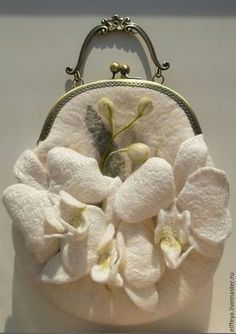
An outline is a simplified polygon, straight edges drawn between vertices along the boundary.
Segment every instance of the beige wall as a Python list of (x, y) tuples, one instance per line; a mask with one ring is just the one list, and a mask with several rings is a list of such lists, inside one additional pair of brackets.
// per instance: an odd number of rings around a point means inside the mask
[[(0, 191), (13, 182), (12, 167), (19, 154), (26, 148), (34, 146), (48, 110), (58, 97), (63, 94), (68, 77), (64, 72), (65, 66), (75, 64), (80, 46), (88, 30), (99, 22), (100, 18), (108, 16), (117, 12), (121, 15), (130, 15), (133, 20), (143, 26), (151, 38), (160, 59), (170, 61), (172, 67), (166, 75), (166, 85), (176, 90), (189, 100), (199, 119), (216, 165), (227, 172), (231, 180), (231, 210), (233, 219), (236, 215), (236, 153), (236, 43), (235, 39), (236, 27), (236, 1), (122, 1), (50, 1), (50, 5), (43, 1), (24, 1), (1, 1), (0, 6), (0, 165), (1, 170)], [(1, 205), (0, 260), (1, 265), (0, 288), (0, 331), (61, 332), (98, 330), (103, 331), (104, 328), (90, 325), (66, 315), (52, 306), (32, 287), (15, 263), (10, 221)], [(229, 310), (229, 273), (236, 270), (236, 240), (235, 231), (227, 243), (224, 256), (213, 281), (190, 307), (173, 316), (172, 321), (164, 320), (146, 327), (139, 327), (140, 331), (175, 330), (190, 330), (216, 332), (228, 332)], [(132, 74), (136, 76), (151, 76), (145, 51), (135, 39), (124, 40), (122, 35), (113, 35), (118, 38), (114, 43), (111, 37), (97, 39), (90, 53), (85, 69), (85, 81), (91, 81), (110, 77), (109, 64), (115, 60), (130, 64)], [(146, 74), (142, 66), (146, 66)], [(133, 332), (139, 330), (132, 327)]]

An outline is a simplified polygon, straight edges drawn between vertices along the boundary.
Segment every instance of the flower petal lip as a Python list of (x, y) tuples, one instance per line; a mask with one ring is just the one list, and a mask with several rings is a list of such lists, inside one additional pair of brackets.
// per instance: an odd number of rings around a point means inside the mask
[(108, 244), (108, 243), (112, 241), (113, 237), (114, 237), (115, 231), (113, 224), (108, 224), (108, 226), (107, 226), (104, 234), (101, 240), (98, 245), (98, 249), (97, 247), (98, 252), (103, 250), (102, 249)]
[(175, 178), (176, 194), (178, 194), (183, 187), (189, 176), (194, 172), (203, 167), (205, 167), (208, 156), (208, 150), (204, 140), (203, 135), (198, 135), (190, 138), (184, 141), (181, 145), (179, 149), (173, 166)]
[[(155, 243), (160, 246), (163, 253), (165, 262), (168, 268), (173, 269), (177, 269), (181, 265), (183, 261), (188, 255), (195, 247), (195, 245), (189, 244), (189, 235), (190, 217), (190, 213), (187, 211), (182, 212), (184, 213), (179, 214), (175, 207), (168, 211), (160, 210), (158, 217), (158, 222), (154, 234)], [(186, 247), (186, 249), (183, 248)]]
[(213, 242), (222, 242), (229, 236), (231, 228), (231, 220), (227, 210), (226, 210), (229, 198), (229, 184), (226, 176), (224, 172), (215, 168), (209, 167), (205, 167), (200, 169), (191, 175), (180, 193), (176, 202), (177, 207), (181, 210), (189, 210), (191, 217), (191, 229), (193, 229), (196, 235), (201, 238)]
[(55, 182), (61, 186), (61, 188), (69, 193), (80, 201), (88, 204), (99, 203), (106, 197), (109, 192), (110, 183), (112, 182), (113, 178), (101, 174), (97, 161), (94, 159), (83, 155), (70, 149), (62, 147), (56, 147), (48, 152), (48, 156), (47, 163), (50, 175)]
[(59, 217), (60, 222), (68, 232), (70, 232), (76, 236), (76, 238), (81, 238), (85, 237), (89, 226), (89, 222), (87, 218), (87, 205), (79, 201), (66, 192), (64, 191), (60, 191), (61, 200), (59, 205), (60, 213), (60, 219)]
[(34, 254), (36, 258), (40, 263), (44, 263), (49, 258), (59, 250), (59, 241), (54, 238), (49, 240), (44, 238), (44, 234), (51, 234), (56, 232), (56, 229), (51, 226), (52, 225), (47, 224), (44, 212), (45, 207), (51, 207), (51, 202), (46, 191), (42, 191), (23, 184), (16, 184), (8, 187), (3, 193), (3, 202), (15, 226), (20, 229), (24, 236), (27, 249)]
[(154, 216), (158, 214), (159, 210), (167, 208), (174, 200), (174, 178), (172, 168), (168, 162), (160, 158), (154, 157), (149, 159), (137, 170), (127, 178), (117, 191), (114, 204), (114, 210), (122, 220), (131, 223), (135, 223)]
[(124, 282), (122, 277), (120, 273), (120, 265), (123, 260), (125, 249), (124, 242), (122, 234), (119, 231), (115, 237), (115, 230), (113, 225), (109, 224), (107, 227), (103, 237), (100, 242), (98, 248), (98, 264), (94, 265), (91, 270), (91, 278), (96, 282), (105, 284), (111, 286), (122, 287)]
[(47, 171), (36, 155), (33, 151), (28, 149), (29, 150), (24, 151), (21, 155), (16, 162), (14, 166), (14, 174), (18, 181), (22, 183), (26, 184), (40, 190), (43, 190), (48, 188), (49, 176)]
[(86, 209), (87, 213), (88, 225), (88, 229), (86, 233), (87, 234), (85, 238), (77, 240), (77, 238), (69, 237), (62, 240), (61, 244), (61, 248), (63, 264), (66, 270), (73, 275), (80, 278), (87, 274), (91, 270), (92, 266), (96, 264), (97, 258), (97, 247), (105, 232), (106, 227), (105, 216), (101, 209), (95, 206), (88, 205)]

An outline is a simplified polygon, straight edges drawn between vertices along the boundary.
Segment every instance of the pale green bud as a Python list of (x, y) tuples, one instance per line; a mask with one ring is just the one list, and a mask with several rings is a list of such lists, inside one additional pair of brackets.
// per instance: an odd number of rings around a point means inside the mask
[(110, 122), (112, 119), (114, 112), (114, 106), (113, 102), (109, 99), (105, 97), (104, 97), (100, 99), (98, 103), (98, 110), (101, 115)]
[(138, 103), (138, 114), (140, 117), (145, 116), (149, 114), (153, 111), (153, 100), (151, 98), (147, 97), (144, 97), (140, 99)]
[(127, 153), (130, 159), (135, 163), (141, 163), (145, 161), (150, 157), (151, 153), (150, 148), (146, 145), (142, 143), (133, 143), (135, 144), (131, 144), (127, 149)]

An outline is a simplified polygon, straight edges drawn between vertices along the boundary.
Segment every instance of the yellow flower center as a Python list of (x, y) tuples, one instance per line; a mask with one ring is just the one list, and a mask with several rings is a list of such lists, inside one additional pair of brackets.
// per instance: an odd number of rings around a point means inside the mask
[(180, 236), (177, 231), (174, 230), (170, 227), (166, 228), (164, 228), (161, 232), (159, 242), (159, 244), (165, 243), (168, 244), (169, 247), (177, 248), (181, 247), (182, 248), (186, 243)]
[(74, 228), (78, 228), (79, 226), (83, 226), (86, 222), (86, 220), (84, 214), (84, 210), (86, 209), (76, 209), (72, 214), (70, 220), (69, 219), (69, 224), (73, 226)]

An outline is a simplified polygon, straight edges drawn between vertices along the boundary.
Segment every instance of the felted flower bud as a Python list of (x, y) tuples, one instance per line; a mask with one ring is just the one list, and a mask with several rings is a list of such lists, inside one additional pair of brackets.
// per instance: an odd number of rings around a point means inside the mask
[(145, 161), (150, 157), (151, 153), (150, 148), (146, 145), (142, 143), (134, 143), (129, 146), (127, 150), (127, 153), (130, 159), (135, 163), (141, 163)]
[(111, 122), (113, 116), (114, 110), (114, 106), (113, 102), (109, 99), (105, 97), (104, 97), (100, 99), (98, 103), (98, 110), (101, 115), (110, 122)]
[(139, 100), (138, 105), (138, 114), (140, 117), (145, 116), (149, 114), (153, 111), (153, 100), (151, 98), (147, 97), (143, 97)]

